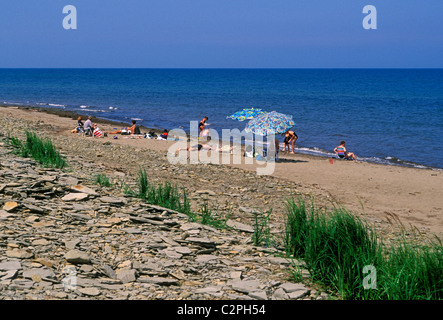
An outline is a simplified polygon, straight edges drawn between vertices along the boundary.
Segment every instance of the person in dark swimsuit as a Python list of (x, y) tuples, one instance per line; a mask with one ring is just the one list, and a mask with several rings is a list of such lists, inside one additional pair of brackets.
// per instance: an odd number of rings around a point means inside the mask
[(356, 156), (351, 152), (347, 152), (345, 145), (345, 141), (341, 141), (339, 147), (338, 145), (335, 149), (334, 147), (334, 152), (336, 153), (338, 157), (342, 159), (353, 160), (357, 161)]
[(295, 147), (294, 147), (296, 140), (297, 142), (298, 137), (296, 133), (293, 131), (289, 130), (285, 132), (284, 148), (284, 152), (286, 152), (286, 148), (288, 148), (288, 151), (290, 151), (289, 143), (290, 144), (291, 142), (292, 148), (292, 152), (289, 152), (290, 154), (294, 154)]

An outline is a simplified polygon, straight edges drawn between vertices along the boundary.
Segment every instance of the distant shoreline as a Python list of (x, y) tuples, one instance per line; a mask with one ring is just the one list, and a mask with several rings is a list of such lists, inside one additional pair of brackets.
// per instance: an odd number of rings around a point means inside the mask
[[(85, 112), (81, 112), (70, 110), (65, 110), (60, 108), (54, 107), (35, 106), (14, 104), (15, 105), (2, 104), (0, 107), (16, 108), (28, 110), (33, 110), (76, 120), (80, 115), (84, 121), (89, 115), (85, 109)], [(418, 163), (410, 163), (406, 161), (397, 163), (391, 162), (384, 163), (377, 161), (372, 161), (369, 159), (360, 157), (357, 155), (359, 161), (381, 165), (419, 169), (424, 170), (443, 171), (443, 168), (436, 167), (432, 167)], [(100, 124), (107, 124), (119, 129), (131, 126), (130, 122), (111, 120), (91, 115), (92, 119), (92, 122), (96, 122)], [(323, 159), (331, 158), (331, 156), (326, 154), (315, 154), (315, 151), (309, 150), (306, 151), (296, 148), (295, 153), (299, 155)], [(154, 132), (158, 135), (162, 133), (164, 129), (152, 128), (140, 125), (142, 133)], [(186, 132), (189, 141), (190, 133)], [(244, 144), (242, 144), (242, 148), (244, 148)], [(332, 155), (333, 159), (336, 157)], [(168, 128), (169, 130), (173, 128)], [(282, 141), (280, 141), (281, 146)]]

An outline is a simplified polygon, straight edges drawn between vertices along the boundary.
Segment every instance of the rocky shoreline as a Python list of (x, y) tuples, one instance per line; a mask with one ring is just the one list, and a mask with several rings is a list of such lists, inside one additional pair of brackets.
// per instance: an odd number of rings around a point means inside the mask
[[(245, 216), (252, 220), (251, 208), (246, 205), (237, 207), (230, 219), (234, 230), (219, 230), (212, 227), (190, 222), (186, 215), (171, 210), (150, 205), (124, 194), (118, 182), (124, 181), (130, 185), (136, 169), (142, 166), (147, 168), (150, 179), (156, 181), (169, 176), (198, 175), (200, 170), (229, 170), (216, 166), (195, 166), (189, 173), (168, 164), (164, 156), (151, 150), (132, 150), (130, 146), (121, 147), (99, 141), (58, 136), (51, 136), (69, 162), (69, 168), (64, 170), (43, 168), (30, 159), (18, 157), (11, 153), (12, 147), (6, 143), (7, 131), (20, 138), (24, 132), (5, 130), (0, 138), (0, 299), (11, 300), (95, 299), (100, 300), (219, 300), (258, 299), (262, 300), (327, 299), (328, 294), (291, 281), (288, 272), (292, 265), (304, 265), (299, 261), (282, 258), (278, 249), (252, 246), (251, 227), (236, 217)], [(231, 209), (240, 193), (246, 200), (255, 187), (249, 184), (250, 191), (234, 184), (221, 191), (195, 189), (190, 185), (186, 185), (193, 193), (194, 203), (203, 197), (216, 198), (221, 206), (220, 214)], [(1, 119), (3, 129), (19, 125), (23, 131), (28, 129), (49, 135), (54, 128), (15, 119)], [(93, 183), (93, 176), (105, 172), (114, 182), (113, 187), (102, 187)], [(127, 154), (126, 164), (120, 166), (107, 158)], [(89, 156), (80, 150), (95, 150)], [(280, 187), (270, 184), (268, 190)], [(238, 188), (236, 197), (233, 188)], [(280, 229), (273, 224), (274, 231)]]

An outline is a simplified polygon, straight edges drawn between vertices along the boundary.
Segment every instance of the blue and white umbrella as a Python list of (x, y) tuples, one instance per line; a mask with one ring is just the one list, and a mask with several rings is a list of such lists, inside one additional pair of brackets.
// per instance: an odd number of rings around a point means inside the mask
[(245, 128), (245, 132), (249, 133), (251, 132), (258, 135), (267, 136), (267, 135), (284, 133), (295, 124), (293, 120), (293, 116), (280, 113), (274, 111), (257, 116), (250, 120)]
[(261, 109), (249, 108), (247, 109), (245, 109), (238, 111), (230, 116), (226, 117), (236, 120), (243, 121), (252, 119), (257, 116), (260, 115), (267, 113)]

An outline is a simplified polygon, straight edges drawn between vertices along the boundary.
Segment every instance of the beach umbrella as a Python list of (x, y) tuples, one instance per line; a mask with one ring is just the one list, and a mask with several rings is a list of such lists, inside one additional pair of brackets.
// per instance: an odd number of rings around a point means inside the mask
[(259, 135), (266, 136), (272, 134), (277, 134), (286, 132), (290, 128), (295, 125), (294, 123), (292, 115), (287, 115), (273, 111), (258, 116), (250, 120), (245, 128), (245, 132), (252, 133)]
[(243, 121), (252, 119), (257, 116), (263, 114), (267, 113), (265, 112), (260, 109), (249, 108), (238, 111), (230, 116), (226, 117), (236, 120)]

